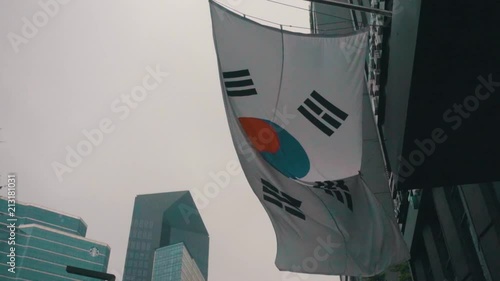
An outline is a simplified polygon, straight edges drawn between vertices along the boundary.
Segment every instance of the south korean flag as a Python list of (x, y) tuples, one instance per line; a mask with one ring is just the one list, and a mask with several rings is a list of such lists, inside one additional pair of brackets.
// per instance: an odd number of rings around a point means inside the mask
[[(362, 95), (364, 87), (364, 63), (367, 41), (367, 32), (355, 33), (349, 36), (337, 37), (320, 37), (315, 35), (299, 34), (261, 25), (233, 13), (215, 4), (211, 4), (214, 37), (218, 58), (223, 90), (252, 145), (272, 167), (287, 177), (302, 183), (312, 184), (319, 181), (338, 180), (358, 174), (361, 166), (362, 144), (361, 126), (362, 116)], [(358, 46), (360, 51), (346, 53), (345, 45)]]
[[(397, 224), (383, 209), (360, 175), (362, 138), (361, 123), (362, 95), (364, 83), (363, 71), (367, 32), (341, 37), (323, 37), (292, 33), (260, 25), (230, 12), (211, 1), (214, 39), (218, 58), (223, 98), (232, 138), (243, 170), (251, 188), (269, 216), (276, 234), (277, 244), (276, 266), (281, 270), (315, 274), (370, 276), (383, 272), (390, 266), (407, 260), (409, 255)], [(361, 46), (358, 52), (342, 53), (346, 46)]]

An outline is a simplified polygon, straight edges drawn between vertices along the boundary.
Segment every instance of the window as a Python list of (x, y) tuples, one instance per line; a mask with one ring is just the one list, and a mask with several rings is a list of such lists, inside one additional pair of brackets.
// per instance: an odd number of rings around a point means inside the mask
[(449, 187), (444, 189), (449, 205), (458, 233), (464, 252), (467, 262), (470, 267), (473, 278), (472, 279), (476, 281), (483, 281), (485, 280), (480, 266), (478, 254), (476, 251), (473, 240), (471, 234), (471, 226), (465, 209), (464, 204), (460, 195), (458, 187), (454, 186), (455, 187)]
[(444, 238), (442, 229), (437, 216), (434, 206), (433, 205), (428, 207), (428, 212), (426, 218), (431, 229), (435, 242), (441, 264), (443, 268), (442, 268), (444, 275), (447, 280), (455, 280), (455, 276), (453, 268), (447, 246)]
[(496, 200), (499, 205), (500, 205), (500, 182), (494, 182), (493, 184), (492, 182), (493, 189), (496, 196)]

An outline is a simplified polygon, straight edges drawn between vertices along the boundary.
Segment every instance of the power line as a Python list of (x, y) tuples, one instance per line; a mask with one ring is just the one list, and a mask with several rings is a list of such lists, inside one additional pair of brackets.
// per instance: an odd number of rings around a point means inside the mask
[[(268, 2), (272, 2), (278, 4), (290, 7), (297, 9), (304, 10), (310, 12), (314, 12), (311, 10), (310, 10), (300, 7), (292, 5), (279, 2), (271, 0), (267, 0)], [(351, 19), (345, 18), (337, 16), (332, 15), (325, 13), (314, 11), (315, 12), (313, 13), (329, 16), (335, 18), (344, 19), (342, 20), (347, 21), (351, 22), (353, 20)]]
[(260, 18), (255, 16), (247, 15), (235, 9), (217, 1), (212, 1), (224, 7), (229, 10), (231, 10), (244, 16), (245, 17), (257, 19), (265, 22), (274, 24), (278, 26), (289, 27), (295, 28), (306, 29), (310, 30), (310, 27), (304, 27), (292, 25), (288, 25), (275, 22)]
[[(217, 1), (213, 0), (210, 0), (224, 7), (229, 10), (231, 10), (236, 13), (240, 14), (244, 17), (246, 17), (256, 19), (265, 22), (269, 23), (274, 24), (281, 27), (289, 27), (293, 28), (311, 30), (311, 27), (307, 27), (291, 25), (284, 24), (275, 22), (258, 17), (254, 16), (248, 15), (231, 7)], [(340, 19), (345, 19), (345, 21), (339, 22), (325, 23), (320, 25), (322, 25), (337, 24), (346, 22), (347, 21), (352, 22), (352, 20), (351, 19), (347, 19), (324, 13), (320, 13), (322, 14), (333, 17), (342, 18)], [(341, 27), (343, 28), (323, 29), (317, 29), (317, 31), (331, 31), (347, 29), (353, 29), (353, 27)], [(310, 11), (303, 8), (295, 6), (269, 0), (266, 1), (274, 2), (278, 4), (280, 4), (304, 10), (308, 11)], [(376, 26), (380, 26), (384, 27), (384, 25), (364, 25), (359, 27), (363, 28), (361, 27)]]
[(392, 12), (390, 11), (375, 8), (371, 7), (362, 6), (349, 3), (342, 2), (335, 0), (304, 0), (308, 2), (318, 3), (345, 8), (352, 10), (355, 10), (363, 12), (372, 13), (382, 15), (388, 17), (392, 17)]
[[(323, 15), (335, 18), (343, 19), (345, 21), (340, 21), (327, 23), (323, 23), (317, 24), (318, 26), (325, 25), (330, 25), (342, 23), (346, 22), (350, 22), (353, 23), (354, 19), (349, 19), (333, 15), (321, 12), (309, 10), (304, 8), (292, 5), (279, 2), (272, 0), (267, 0), (265, 1), (271, 2), (298, 9), (303, 10), (317, 14)], [(361, 27), (373, 26), (386, 27), (385, 25), (379, 25), (373, 24), (375, 25), (362, 25)], [(325, 30), (321, 30), (320, 28), (320, 31), (327, 31), (332, 29)], [(343, 29), (348, 29), (346, 28), (340, 28)]]

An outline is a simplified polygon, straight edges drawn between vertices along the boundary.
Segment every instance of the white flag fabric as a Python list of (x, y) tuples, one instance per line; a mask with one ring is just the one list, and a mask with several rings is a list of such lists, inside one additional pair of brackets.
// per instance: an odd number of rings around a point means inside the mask
[[(362, 141), (361, 127), (364, 59), (366, 50), (367, 33), (363, 32), (341, 37), (326, 37), (292, 33), (261, 25), (239, 16), (210, 1), (215, 46), (217, 51), (224, 99), (230, 129), (242, 167), (251, 187), (268, 213), (276, 233), (278, 246), (276, 265), (281, 270), (306, 273), (363, 276), (378, 274), (389, 266), (408, 259), (408, 252), (397, 225), (384, 211), (358, 174), (361, 167)], [(345, 46), (358, 46), (353, 49)]]
[[(257, 147), (271, 164), (281, 172), (301, 181), (310, 182), (348, 177), (357, 174), (361, 167), (362, 145), (361, 124), (362, 112), (363, 74), (367, 36), (367, 32), (345, 37), (334, 37), (306, 36), (260, 25), (232, 13), (212, 2), (212, 20), (226, 94), (231, 98), (231, 105), (238, 117), (244, 118), (244, 128), (258, 144)], [(276, 130), (279, 135), (280, 147), (273, 141), (267, 141), (270, 137), (266, 128)], [(364, 46), (354, 52), (350, 52), (345, 46)]]

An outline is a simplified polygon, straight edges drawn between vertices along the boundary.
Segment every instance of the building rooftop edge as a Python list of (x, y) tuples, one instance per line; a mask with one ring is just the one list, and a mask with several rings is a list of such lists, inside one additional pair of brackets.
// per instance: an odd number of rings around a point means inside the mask
[(178, 193), (190, 193), (190, 190), (180, 190), (176, 191), (172, 191), (164, 192), (152, 193), (140, 194), (136, 194), (135, 198), (136, 197), (144, 196), (159, 195), (169, 194)]
[(26, 228), (30, 228), (32, 227), (41, 229), (60, 234), (74, 238), (78, 239), (83, 240), (104, 246), (111, 250), (111, 247), (106, 243), (95, 240), (66, 232), (51, 228), (37, 224), (24, 224), (17, 227), (20, 229)]
[[(16, 200), (16, 204), (21, 204), (25, 206), (30, 206), (42, 209), (55, 213), (59, 214), (76, 219), (80, 221), (84, 224), (87, 229), (88, 227), (87, 223), (81, 218), (81, 217), (73, 215), (60, 211), (46, 207), (31, 203), (26, 203), (22, 201)], [(0, 196), (0, 199), (8, 200), (7, 197), (3, 196)]]

